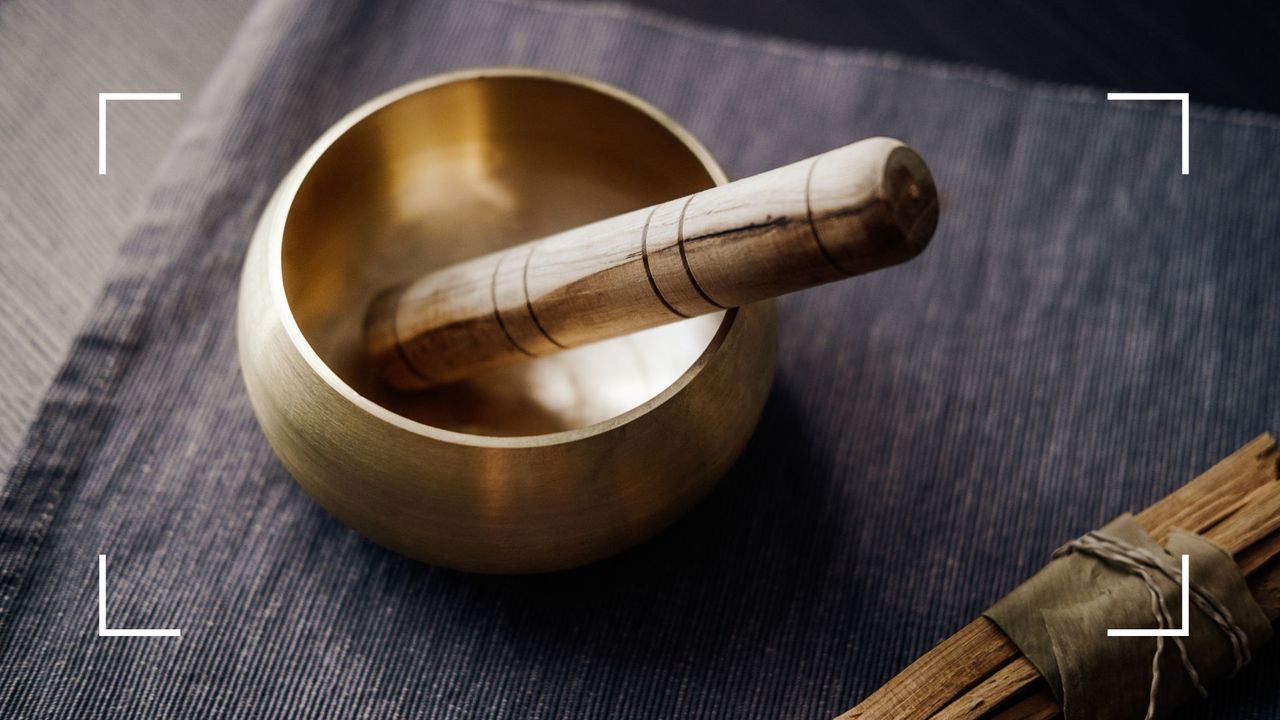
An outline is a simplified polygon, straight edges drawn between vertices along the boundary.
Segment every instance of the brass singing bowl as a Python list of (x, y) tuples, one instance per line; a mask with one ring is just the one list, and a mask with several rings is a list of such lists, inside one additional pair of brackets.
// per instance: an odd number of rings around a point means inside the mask
[(429, 563), (480, 572), (527, 573), (574, 567), (620, 551), (658, 532), (704, 495), (737, 458), (758, 420), (776, 365), (776, 313), (772, 303), (757, 304), (579, 348), (427, 393), (405, 394), (384, 385), (363, 353), (360, 323), (376, 292), (444, 265), (725, 182), (724, 174), (703, 146), (666, 116), (637, 98), (595, 81), (539, 70), (489, 69), (450, 73), (400, 87), (357, 108), (323, 135), (281, 182), (258, 224), (243, 268), (238, 311), (239, 356), (251, 404), (271, 446), (298, 483), (333, 516), (385, 547)]

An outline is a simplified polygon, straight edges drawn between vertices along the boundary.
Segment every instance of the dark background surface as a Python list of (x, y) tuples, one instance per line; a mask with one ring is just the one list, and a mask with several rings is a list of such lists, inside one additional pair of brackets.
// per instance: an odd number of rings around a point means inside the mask
[(1194, 102), (1280, 113), (1280, 3), (1231, 0), (1223, 2), (1137, 2), (1060, 0), (1056, 2), (968, 2), (880, 0), (804, 0), (796, 3), (773, 0), (633, 0), (629, 3), (715, 25), (830, 45), (869, 48), (996, 68), (1028, 78), (1101, 87), (1110, 90), (1140, 92), (1189, 92)]
[[(666, 534), (620, 557), (576, 572), (536, 578), (480, 578), (423, 567), (363, 542), (302, 495), (262, 443), (235, 374), (228, 309), (244, 241), (265, 192), (245, 190), (247, 177), (268, 187), (317, 132), (377, 88), (461, 62), (515, 62), (459, 32), (452, 49), (431, 4), (378, 4), (292, 8), (240, 45), (161, 183), (113, 286), (81, 341), (82, 350), (49, 399), (45, 428), (66, 417), (82, 430), (52, 433), (40, 468), (51, 485), (24, 484), (24, 492), (69, 489), (8, 632), (0, 629), (0, 717), (282, 716), (433, 712), (463, 716), (694, 716), (822, 716), (846, 709), (1035, 569), (1062, 539), (1167, 493), (1260, 430), (1280, 428), (1280, 388), (1273, 382), (1279, 322), (1274, 120), (1245, 123), (1207, 113), (1192, 131), (1197, 163), (1189, 180), (1175, 174), (1176, 114), (1149, 104), (1068, 103), (1046, 90), (940, 92), (928, 73), (857, 68), (752, 71), (774, 101), (723, 114), (734, 93), (723, 55), (689, 64), (689, 74), (644, 68), (677, 52), (610, 56), (611, 72), (552, 51), (602, 34), (600, 26), (546, 18), (527, 35), (540, 50), (520, 59), (599, 73), (679, 113), (738, 176), (837, 141), (792, 124), (795, 117), (823, 128), (910, 134), (955, 189), (943, 239), (920, 261), (849, 286), (790, 299), (786, 361), (757, 444), (711, 497)], [(1195, 100), (1261, 108), (1271, 97), (1265, 49), (1274, 37), (1260, 11), (1219, 10), (1237, 25), (1234, 35), (1184, 17), (1185, 34), (1162, 33), (1132, 9), (1030, 10), (987, 5), (929, 14), (927, 8), (828, 3), (788, 6), (746, 1), (659, 9), (763, 33), (1001, 67), (1015, 74), (1134, 91), (1189, 91)], [(90, 181), (64, 187), (73, 209), (90, 205), (78, 187), (96, 187), (93, 93), (112, 85), (68, 87), (34, 77), (29, 112), (65, 112), (78, 130), (57, 136), (74, 149), (52, 158)], [(1272, 645), (1244, 672), (1180, 718), (1274, 720), (1280, 645)], [(115, 64), (71, 51), (95, 46), (54, 12), (35, 17), (55, 40), (34, 46), (28, 63), (0, 63), (4, 91), (23, 67), (40, 70), (65, 57), (78, 77)], [(111, 617), (120, 627), (184, 627), (182, 642), (96, 643), (94, 553), (111, 554)], [(185, 58), (216, 33), (176, 37), (139, 1), (118, 48), (162, 45)], [(132, 146), (114, 135), (110, 182), (122, 184), (127, 161), (171, 142), (153, 129)], [(171, 257), (200, 262), (136, 302), (138, 273), (169, 273)], [(126, 75), (116, 89), (182, 90), (193, 113), (199, 88)], [(497, 47), (512, 48), (506, 5), (486, 24)], [(1126, 165), (1088, 147), (1128, 148), (1132, 137), (1152, 140)], [(21, 25), (10, 19), (20, 0), (0, 0), (0, 51)], [(198, 366), (158, 338), (170, 330), (200, 348)], [(378, 65), (393, 34), (411, 50), (389, 70)], [(997, 13), (1040, 17), (1024, 27), (991, 19)], [(484, 2), (468, 0), (453, 20), (464, 23)], [(120, 15), (120, 4), (66, 6)], [(1212, 100), (1227, 81), (1240, 100)], [(103, 354), (152, 358), (100, 363)], [(122, 111), (111, 133), (134, 127)], [(1115, 82), (1070, 73), (1117, 73)], [(684, 82), (711, 93), (675, 91)]]

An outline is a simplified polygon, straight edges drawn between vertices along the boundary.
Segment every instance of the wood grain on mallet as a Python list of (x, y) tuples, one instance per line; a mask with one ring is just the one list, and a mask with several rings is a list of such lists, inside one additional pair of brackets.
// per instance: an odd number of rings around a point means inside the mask
[(895, 139), (871, 138), (758, 175), (553, 235), (443, 269), (383, 293), (371, 304), (365, 327), (368, 350), (389, 382), (404, 389), (419, 389), (458, 380), (495, 367), (678, 320), (730, 308), (902, 263), (921, 252), (934, 232), (939, 212), (932, 175), (917, 153)]

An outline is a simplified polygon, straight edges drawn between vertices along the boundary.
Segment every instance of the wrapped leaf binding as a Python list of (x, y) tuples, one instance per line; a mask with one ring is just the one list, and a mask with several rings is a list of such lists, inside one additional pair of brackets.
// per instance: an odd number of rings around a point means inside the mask
[[(1062, 706), (1050, 685), (1009, 636), (991, 619), (981, 616), (939, 644), (851, 710), (840, 716), (840, 720), (916, 720), (1045, 720), (1062, 716)], [(1258, 610), (1273, 624), (1280, 616), (1280, 477), (1277, 465), (1277, 446), (1274, 436), (1264, 433), (1178, 490), (1134, 516), (1133, 521), (1157, 546), (1166, 547), (1177, 530), (1196, 535), (1232, 557)], [(1176, 652), (1165, 651), (1168, 659), (1159, 667), (1174, 668)], [(1138, 689), (1144, 694), (1151, 676), (1149, 667)], [(1172, 709), (1161, 705), (1161, 713)], [(1206, 626), (1212, 634), (1220, 631)]]

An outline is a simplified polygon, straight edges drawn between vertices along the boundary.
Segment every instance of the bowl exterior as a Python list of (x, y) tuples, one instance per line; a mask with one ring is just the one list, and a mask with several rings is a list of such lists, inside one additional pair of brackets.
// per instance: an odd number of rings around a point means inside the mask
[[(293, 193), (322, 147), (314, 148), (285, 179), (264, 212), (248, 251), (241, 280), (237, 324), (240, 363), (252, 407), (269, 443), (295, 480), (329, 513), (374, 542), (421, 561), (468, 571), (499, 573), (543, 572), (577, 566), (614, 554), (658, 532), (705, 495), (741, 453), (758, 420), (770, 388), (776, 361), (776, 307), (771, 301), (730, 310), (707, 352), (671, 387), (637, 409), (612, 420), (576, 430), (540, 436), (495, 438), (443, 431), (402, 418), (360, 396), (323, 365), (298, 330), (285, 299), (279, 267), (280, 237)], [(724, 176), (700, 147), (692, 147), (715, 178)], [(683, 141), (693, 141), (671, 124)]]

